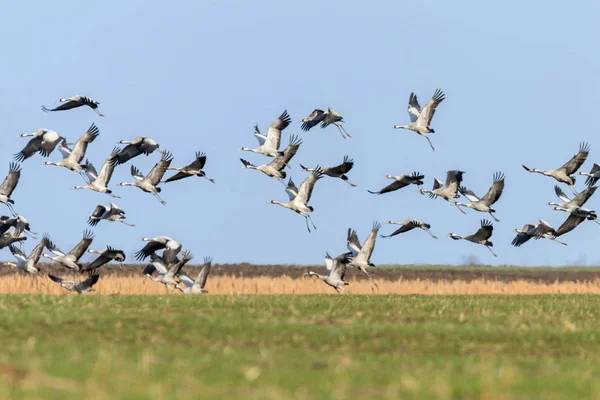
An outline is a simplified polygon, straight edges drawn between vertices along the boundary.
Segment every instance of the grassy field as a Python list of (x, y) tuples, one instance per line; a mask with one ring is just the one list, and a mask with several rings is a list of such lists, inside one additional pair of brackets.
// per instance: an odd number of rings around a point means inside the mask
[(77, 296), (5, 295), (0, 297), (0, 344), (0, 394), (9, 399), (106, 399), (243, 398), (247, 399), (452, 398), (600, 398), (600, 295), (487, 296), (349, 296)]

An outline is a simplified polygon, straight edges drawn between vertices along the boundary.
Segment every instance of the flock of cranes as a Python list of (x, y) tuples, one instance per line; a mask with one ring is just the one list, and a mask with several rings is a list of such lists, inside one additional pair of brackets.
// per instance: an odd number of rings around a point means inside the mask
[[(8, 247), (17, 261), (9, 265), (32, 274), (38, 273), (40, 258), (48, 259), (70, 271), (84, 275), (80, 281), (68, 280), (52, 275), (48, 277), (69, 291), (80, 293), (90, 292), (98, 281), (100, 268), (111, 262), (123, 263), (127, 257), (122, 250), (109, 246), (99, 250), (90, 249), (94, 239), (93, 231), (86, 230), (80, 242), (69, 252), (62, 252), (46, 233), (28, 256), (21, 247), (28, 236), (36, 238), (27, 220), (16, 212), (12, 197), (21, 175), (22, 164), (37, 154), (48, 158), (57, 147), (63, 158), (58, 162), (46, 161), (43, 165), (61, 167), (77, 173), (86, 184), (73, 187), (106, 194), (116, 199), (120, 198), (109, 188), (114, 171), (137, 157), (158, 152), (161, 157), (146, 175), (132, 163), (129, 168), (133, 181), (118, 183), (121, 187), (132, 186), (152, 195), (162, 204), (167, 204), (161, 196), (163, 185), (193, 176), (216, 182), (203, 171), (208, 157), (202, 152), (196, 152), (195, 157), (188, 165), (172, 167), (173, 154), (147, 136), (116, 142), (124, 147), (114, 147), (98, 171), (86, 157), (87, 148), (100, 136), (100, 129), (93, 123), (74, 144), (54, 130), (42, 129), (19, 137), (31, 138), (10, 164), (8, 173), (0, 188), (0, 202), (6, 205), (12, 216), (0, 216), (0, 248)], [(243, 169), (253, 169), (281, 182), (289, 201), (271, 200), (267, 202), (290, 210), (304, 218), (308, 232), (318, 229), (311, 218), (314, 208), (309, 204), (316, 184), (324, 177), (340, 179), (354, 187), (348, 176), (355, 162), (346, 154), (339, 165), (310, 168), (300, 164), (301, 169), (308, 174), (298, 187), (286, 171), (302, 145), (301, 137), (291, 134), (285, 148), (281, 149), (283, 131), (291, 125), (292, 119), (286, 110), (270, 124), (264, 136), (256, 125), (253, 133), (259, 144), (256, 148), (242, 147), (241, 151), (256, 153), (271, 159), (267, 164), (255, 163), (240, 157)], [(597, 189), (595, 185), (600, 178), (600, 165), (594, 164), (589, 173), (579, 172), (580, 176), (586, 176), (586, 189), (578, 193), (575, 188), (575, 175), (586, 160), (591, 146), (582, 142), (577, 154), (558, 169), (544, 171), (523, 166), (527, 172), (542, 174), (568, 186), (575, 195), (571, 200), (558, 185), (554, 190), (562, 203), (549, 202), (553, 209), (569, 214), (557, 230), (541, 218), (538, 224), (527, 224), (521, 229), (514, 229), (517, 234), (512, 243), (517, 248), (531, 239), (547, 239), (566, 246), (557, 238), (569, 232), (586, 220), (598, 221), (596, 211), (583, 207)], [(370, 194), (385, 195), (416, 184), (419, 193), (434, 199), (441, 198), (465, 215), (467, 209), (487, 214), (497, 222), (495, 203), (501, 198), (505, 185), (505, 175), (499, 171), (493, 174), (491, 185), (485, 195), (480, 197), (463, 185), (465, 171), (449, 170), (444, 181), (434, 178), (431, 190), (423, 188), (425, 176), (417, 172), (385, 177), (394, 182)], [(203, 268), (194, 280), (183, 269), (193, 258), (192, 253), (171, 237), (142, 238), (147, 243), (134, 257), (139, 261), (149, 260), (142, 274), (151, 280), (187, 294), (203, 294), (212, 263), (211, 257), (205, 258)], [(366, 275), (376, 287), (370, 271), (376, 265), (370, 262), (378, 236), (388, 238), (420, 228), (436, 240), (429, 223), (410, 218), (401, 222), (388, 221), (388, 224), (401, 226), (390, 234), (379, 235), (382, 224), (374, 222), (369, 235), (361, 245), (356, 230), (349, 228), (346, 243), (347, 251), (334, 258), (326, 253), (325, 262), (328, 273), (324, 276), (308, 270), (307, 276), (316, 276), (338, 292), (348, 285), (344, 280), (347, 267), (355, 268)], [(414, 93), (410, 93), (407, 110), (410, 118), (408, 125), (394, 125), (393, 128), (410, 130), (426, 138), (433, 152), (434, 147), (428, 135), (435, 132), (431, 125), (436, 110), (445, 99), (445, 94), (438, 88), (423, 108)], [(334, 125), (345, 140), (353, 137), (345, 130), (343, 116), (329, 107), (327, 111), (316, 109), (300, 121), (302, 130), (307, 131), (319, 125), (323, 128)], [(88, 224), (95, 228), (101, 221), (116, 222), (129, 226), (136, 226), (126, 221), (125, 211), (112, 201), (107, 204), (98, 204), (88, 218)], [(483, 218), (476, 232), (468, 235), (448, 234), (453, 240), (463, 240), (484, 246), (495, 256), (491, 239), (494, 229), (492, 221)], [(87, 106), (100, 116), (99, 103), (85, 96), (58, 99), (61, 105), (54, 108), (41, 107), (44, 112), (56, 112)], [(80, 260), (85, 253), (97, 254), (97, 259), (85, 265)], [(174, 171), (173, 175), (165, 179), (166, 171)], [(469, 202), (458, 202), (462, 195)]]

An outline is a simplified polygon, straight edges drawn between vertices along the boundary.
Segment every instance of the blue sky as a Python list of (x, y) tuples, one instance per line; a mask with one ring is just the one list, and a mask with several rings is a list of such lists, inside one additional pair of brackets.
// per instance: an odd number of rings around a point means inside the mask
[[(4, 7), (0, 33), (3, 39), (0, 119), (4, 138), (0, 153), (6, 171), (13, 155), (27, 143), (16, 135), (43, 127), (56, 130), (74, 142), (94, 121), (100, 129), (100, 137), (89, 147), (88, 158), (99, 167), (119, 140), (149, 135), (175, 154), (174, 166), (191, 162), (196, 150), (207, 152), (206, 173), (218, 183), (194, 178), (165, 185), (162, 195), (168, 204), (164, 206), (139, 189), (115, 187), (119, 182), (130, 181), (129, 164), (116, 170), (111, 184), (135, 229), (119, 224), (99, 223), (94, 247), (110, 245), (124, 249), (130, 259), (144, 236), (170, 235), (200, 258), (211, 254), (217, 262), (290, 263), (320, 263), (326, 250), (333, 254), (344, 252), (346, 229), (353, 226), (364, 241), (373, 222), (415, 218), (431, 223), (437, 242), (420, 230), (378, 242), (372, 260), (376, 263), (461, 263), (473, 256), (483, 263), (530, 265), (598, 264), (600, 260), (594, 249), (599, 226), (588, 222), (563, 237), (568, 248), (546, 241), (531, 242), (520, 248), (512, 248), (513, 229), (543, 217), (557, 228), (568, 215), (551, 210), (545, 203), (555, 200), (552, 179), (524, 172), (520, 164), (543, 169), (557, 168), (577, 152), (579, 141), (589, 141), (593, 147), (583, 170), (600, 160), (599, 132), (592, 118), (599, 102), (599, 61), (597, 49), (599, 5), (590, 1), (567, 7), (564, 2), (370, 2), (365, 6), (346, 2), (138, 1), (75, 2), (26, 4), (14, 2)], [(260, 155), (239, 152), (240, 147), (256, 145), (252, 129), (257, 122), (263, 131), (286, 108), (295, 122), (284, 132), (282, 145), (293, 132), (302, 135), (303, 143), (289, 172), (298, 184), (307, 176), (297, 165), (336, 165), (346, 153), (356, 161), (349, 178), (360, 186), (355, 189), (338, 180), (322, 179), (317, 185), (311, 201), (317, 232), (308, 235), (302, 216), (266, 202), (272, 199), (288, 200), (280, 184), (258, 172), (241, 169), (240, 156), (258, 164), (270, 160)], [(94, 207), (112, 199), (99, 193), (70, 189), (82, 180), (66, 169), (40, 166), (45, 160), (38, 155), (24, 162), (21, 181), (13, 196), (18, 211), (29, 219), (35, 231), (48, 233), (66, 251), (79, 240)], [(412, 187), (379, 197), (366, 193), (388, 183), (384, 176), (421, 171), (429, 188), (434, 176), (444, 180), (447, 169), (466, 170), (464, 184), (482, 196), (487, 191), (496, 170), (506, 173), (506, 192), (496, 205), (498, 219), (492, 239), (498, 259), (481, 246), (451, 240), (446, 233), (475, 233), (484, 214), (469, 210), (464, 216), (442, 200), (431, 200)], [(433, 121), (435, 154), (424, 139), (411, 132), (391, 129), (394, 124), (408, 124), (407, 99), (412, 90), (424, 104), (438, 86), (447, 94)], [(334, 127), (302, 133), (298, 121), (317, 107), (339, 110), (353, 139), (344, 141)], [(99, 100), (104, 119), (87, 109), (45, 114), (39, 106), (77, 93)], [(160, 157), (158, 153), (132, 160), (145, 174)], [(589, 207), (598, 208), (600, 198), (591, 198)], [(383, 226), (382, 233), (392, 232), (394, 226)], [(0, 258), (11, 259), (7, 248)], [(60, 160), (58, 151), (49, 159)]]

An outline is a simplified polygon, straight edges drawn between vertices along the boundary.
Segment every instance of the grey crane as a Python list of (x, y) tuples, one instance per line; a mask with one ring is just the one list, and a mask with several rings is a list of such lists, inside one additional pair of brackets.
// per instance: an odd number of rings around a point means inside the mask
[(149, 270), (144, 274), (154, 281), (162, 283), (168, 288), (166, 289), (173, 290), (178, 284), (174, 277), (178, 277), (181, 272), (182, 268), (194, 257), (189, 251), (183, 251), (181, 260), (175, 261), (169, 264), (167, 271), (163, 274), (159, 269), (159, 273), (156, 277), (152, 277), (151, 273), (148, 275)]
[(84, 255), (93, 241), (94, 237), (93, 233), (87, 229), (83, 234), (83, 238), (69, 253), (65, 253), (58, 248), (52, 241), (49, 241), (46, 247), (54, 256), (44, 253), (43, 257), (51, 260), (69, 269), (80, 272), (82, 268), (79, 262), (80, 258)]
[[(321, 169), (324, 175), (334, 178), (338, 178), (342, 180), (355, 188), (357, 185), (349, 181), (349, 180), (346, 174), (352, 169), (354, 165), (354, 161), (347, 155), (345, 155), (342, 163), (338, 165), (331, 167), (325, 167)], [(315, 169), (308, 168), (300, 164), (300, 166), (304, 171), (311, 172)]]
[(275, 157), (280, 154), (279, 150), (281, 139), (281, 135), (283, 130), (288, 127), (292, 120), (286, 110), (269, 126), (266, 137), (259, 132), (258, 125), (255, 126), (255, 136), (260, 144), (257, 148), (253, 149), (245, 147), (241, 148), (242, 151), (248, 151), (265, 155), (271, 157)]
[(350, 261), (351, 251), (340, 255), (333, 259), (327, 252), (325, 256), (325, 262), (327, 269), (327, 275), (321, 275), (315, 272), (309, 270), (304, 276), (315, 276), (334, 289), (339, 294), (341, 288), (343, 290), (348, 283), (344, 281), (347, 266)]
[(311, 230), (309, 224), (309, 219), (315, 231), (317, 229), (309, 213), (314, 212), (314, 207), (307, 205), (311, 198), (315, 183), (324, 175), (318, 166), (302, 183), (299, 189), (296, 187), (292, 179), (290, 178), (286, 187), (286, 192), (290, 198), (289, 202), (283, 203), (277, 200), (272, 200), (267, 204), (276, 204), (291, 210), (300, 215), (304, 216), (306, 221), (306, 226), (310, 234)]
[(0, 186), (0, 203), (4, 203), (8, 208), (11, 213), (16, 217), (18, 215), (15, 211), (13, 206), (14, 202), (11, 197), (15, 189), (19, 182), (21, 174), (21, 166), (15, 162), (11, 162), (9, 167), (9, 171), (6, 177), (3, 182)]
[(401, 222), (388, 221), (387, 224), (401, 225), (401, 227), (389, 235), (381, 235), (382, 238), (390, 238), (397, 235), (401, 233), (407, 232), (416, 228), (422, 229), (435, 239), (439, 238), (430, 231), (431, 225), (415, 219), (408, 219)]
[(172, 264), (176, 260), (177, 254), (181, 251), (182, 245), (175, 240), (167, 236), (160, 236), (153, 238), (142, 238), (142, 241), (150, 242), (139, 251), (135, 253), (135, 257), (139, 262), (145, 259), (155, 252), (164, 249), (162, 257), (166, 265)]
[(130, 224), (125, 221), (126, 217), (125, 215), (125, 211), (115, 204), (110, 202), (108, 206), (104, 205), (98, 205), (95, 209), (91, 216), (88, 217), (88, 224), (91, 226), (96, 226), (101, 220), (105, 220), (111, 222), (119, 222), (132, 227), (136, 225)]
[[(452, 170), (448, 171), (445, 183), (443, 183), (435, 177), (434, 182), (433, 189), (431, 190), (419, 189), (420, 194), (429, 194), (430, 198), (434, 199), (439, 196), (453, 205), (457, 205), (456, 204), (454, 199), (460, 197), (458, 194), (459, 188), (462, 183), (464, 171)], [(458, 205), (457, 208), (461, 213), (466, 214)]]
[(12, 229), (0, 235), (0, 249), (7, 247), (17, 242), (24, 242), (28, 238), (16, 229)]
[(398, 129), (404, 129), (411, 130), (426, 138), (428, 141), (433, 151), (435, 151), (435, 149), (427, 135), (429, 133), (435, 133), (435, 130), (430, 127), (431, 121), (439, 104), (445, 99), (445, 95), (440, 89), (436, 89), (433, 96), (426, 105), (422, 109), (420, 106), (416, 95), (412, 91), (409, 97), (408, 111), (411, 121), (411, 123), (407, 125), (394, 125), (393, 128)]
[(484, 197), (480, 198), (472, 191), (463, 186), (459, 187), (459, 192), (471, 202), (466, 204), (455, 202), (455, 206), (470, 208), (480, 212), (487, 212), (495, 221), (499, 221), (494, 214), (497, 211), (489, 207), (493, 204), (496, 203), (501, 196), (505, 185), (505, 178), (504, 174), (500, 172), (496, 172), (493, 176), (493, 184)]
[(579, 175), (587, 176), (586, 181), (586, 185), (591, 186), (595, 185), (600, 178), (600, 165), (596, 163), (594, 163), (589, 173), (581, 172), (579, 172)]
[(584, 190), (571, 199), (565, 194), (559, 186), (555, 185), (554, 187), (556, 196), (563, 201), (562, 203), (548, 202), (547, 205), (554, 206), (562, 211), (567, 211), (571, 208), (578, 208), (583, 206), (595, 192), (598, 186), (589, 186)]
[(270, 177), (281, 179), (285, 179), (287, 175), (284, 169), (295, 155), (297, 152), (302, 142), (297, 136), (293, 135), (290, 138), (290, 142), (282, 154), (278, 155), (268, 164), (257, 166), (244, 159), (240, 158), (244, 168), (257, 170)]
[(382, 189), (378, 191), (372, 191), (368, 190), (369, 193), (379, 195), (395, 191), (415, 183), (419, 188), (423, 184), (423, 180), (425, 176), (418, 172), (414, 172), (410, 175), (404, 174), (398, 176), (386, 175), (386, 179), (392, 179), (395, 181)]
[(580, 143), (579, 152), (563, 165), (560, 168), (546, 171), (539, 170), (534, 168), (529, 168), (523, 164), (522, 167), (527, 171), (533, 173), (537, 173), (554, 178), (557, 182), (568, 184), (574, 194), (578, 194), (573, 187), (577, 179), (573, 176), (586, 160), (590, 150), (589, 144), (583, 142)]
[(21, 137), (33, 137), (22, 150), (14, 155), (14, 159), (19, 162), (21, 162), (33, 156), (34, 154), (39, 152), (43, 157), (47, 157), (54, 151), (56, 147), (63, 139), (61, 135), (56, 131), (45, 129), (39, 129), (32, 133), (18, 135)]
[(209, 273), (210, 273), (212, 262), (212, 257), (204, 257), (204, 263), (200, 272), (197, 276), (195, 280), (193, 280), (188, 276), (180, 271), (179, 276), (180, 281), (184, 284), (185, 287), (182, 287), (178, 284), (175, 285), (175, 288), (179, 289), (185, 294), (198, 294), (209, 293), (205, 288)]
[(50, 109), (43, 105), (41, 107), (44, 112), (49, 112), (69, 110), (75, 108), (83, 106), (87, 106), (94, 110), (99, 116), (103, 117), (104, 115), (98, 110), (99, 102), (95, 101), (90, 98), (86, 96), (81, 95), (77, 95), (67, 98), (60, 98), (57, 102), (64, 103), (52, 109)]
[(22, 215), (18, 215), (14, 217), (4, 216), (0, 216), (0, 235), (8, 231), (12, 227), (19, 233), (24, 233), (34, 238), (36, 237), (37, 233), (31, 231), (30, 224)]
[(165, 205), (167, 203), (160, 197), (159, 193), (163, 190), (161, 188), (156, 186), (161, 183), (161, 181), (172, 161), (173, 157), (169, 151), (163, 151), (161, 159), (144, 178), (142, 174), (135, 166), (131, 165), (131, 174), (135, 179), (136, 181), (132, 183), (123, 182), (118, 185), (121, 186), (130, 186), (137, 187), (146, 193), (150, 193), (159, 200), (161, 204)]
[(88, 129), (75, 144), (74, 148), (71, 150), (66, 142), (66, 139), (63, 139), (59, 148), (63, 157), (62, 161), (56, 162), (45, 161), (44, 165), (49, 165), (53, 166), (64, 167), (72, 171), (78, 172), (82, 170), (81, 163), (87, 150), (88, 145), (94, 141), (99, 136), (99, 130), (95, 124), (92, 124)]
[(89, 254), (90, 253), (100, 254), (94, 261), (83, 267), (81, 271), (82, 273), (96, 270), (106, 264), (113, 260), (119, 262), (121, 265), (121, 269), (123, 263), (126, 259), (125, 253), (121, 250), (119, 250), (109, 246), (107, 248), (102, 250), (88, 250)]
[(340, 124), (344, 123), (343, 118), (338, 112), (334, 110), (330, 107), (328, 107), (328, 111), (326, 112), (320, 109), (316, 109), (307, 117), (301, 120), (302, 123), (301, 128), (304, 131), (308, 131), (315, 126), (321, 123), (321, 128), (325, 128), (330, 125), (336, 126), (344, 139), (351, 138), (351, 135), (346, 132), (345, 128)]
[(203, 177), (213, 183), (215, 183), (215, 180), (207, 177), (203, 169), (206, 163), (207, 158), (205, 153), (201, 152), (196, 152), (195, 160), (189, 164), (183, 167), (170, 167), (166, 170), (173, 170), (178, 172), (164, 181), (166, 183), (167, 183), (193, 176)]
[(153, 139), (148, 137), (143, 137), (139, 136), (130, 141), (122, 140), (116, 143), (119, 144), (126, 144), (127, 146), (120, 150), (119, 154), (117, 158), (117, 164), (122, 164), (127, 162), (133, 158), (143, 154), (147, 156), (151, 154), (160, 147), (158, 143)]
[(378, 232), (382, 225), (376, 221), (373, 224), (372, 229), (370, 234), (363, 244), (361, 245), (355, 230), (349, 228), (347, 238), (347, 246), (353, 255), (350, 258), (350, 265), (365, 273), (372, 283), (376, 283), (372, 279), (371, 275), (368, 271), (368, 267), (377, 267), (370, 260), (375, 247)]
[(39, 272), (39, 268), (37, 265), (46, 246), (50, 243), (49, 235), (45, 234), (41, 240), (34, 248), (28, 257), (22, 250), (13, 245), (10, 245), (9, 248), (12, 254), (16, 259), (18, 263), (6, 263), (9, 265), (29, 273), (33, 274)]
[(516, 229), (514, 230), (517, 234), (511, 243), (514, 247), (519, 247), (528, 241), (532, 238), (537, 239), (544, 238), (566, 246), (567, 244), (556, 239), (554, 235), (556, 234), (556, 230), (547, 222), (541, 219), (540, 219), (538, 224), (535, 225), (531, 224), (525, 224), (522, 229)]
[(484, 245), (496, 258), (497, 256), (491, 248), (494, 244), (488, 240), (492, 235), (493, 231), (493, 225), (489, 220), (481, 219), (481, 226), (478, 231), (474, 234), (466, 236), (461, 236), (457, 234), (453, 233), (448, 234), (452, 239), (457, 240), (465, 240), (469, 241), (473, 243)]
[(68, 280), (49, 274), (48, 273), (48, 277), (53, 281), (58, 283), (69, 292), (76, 292), (79, 294), (83, 294), (88, 293), (94, 291), (93, 286), (98, 282), (99, 278), (99, 274), (94, 274), (90, 276), (84, 280), (77, 282), (72, 280)]
[(112, 176), (117, 163), (116, 159), (119, 152), (119, 148), (115, 148), (103, 165), (99, 174), (93, 165), (87, 160), (83, 166), (83, 171), (82, 176), (87, 183), (87, 186), (74, 186), (74, 189), (89, 189), (101, 193), (105, 193), (115, 198), (121, 198), (113, 194), (111, 190), (107, 188)]

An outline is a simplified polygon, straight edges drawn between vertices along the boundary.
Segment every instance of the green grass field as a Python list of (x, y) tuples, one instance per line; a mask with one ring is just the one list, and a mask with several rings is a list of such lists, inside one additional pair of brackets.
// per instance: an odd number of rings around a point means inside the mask
[(600, 296), (582, 295), (550, 296), (360, 296), (342, 295), (320, 296), (39, 296), (6, 295), (0, 297), (0, 392), (2, 398), (27, 399), (110, 399), (239, 398), (249, 399), (384, 398), (600, 398)]

